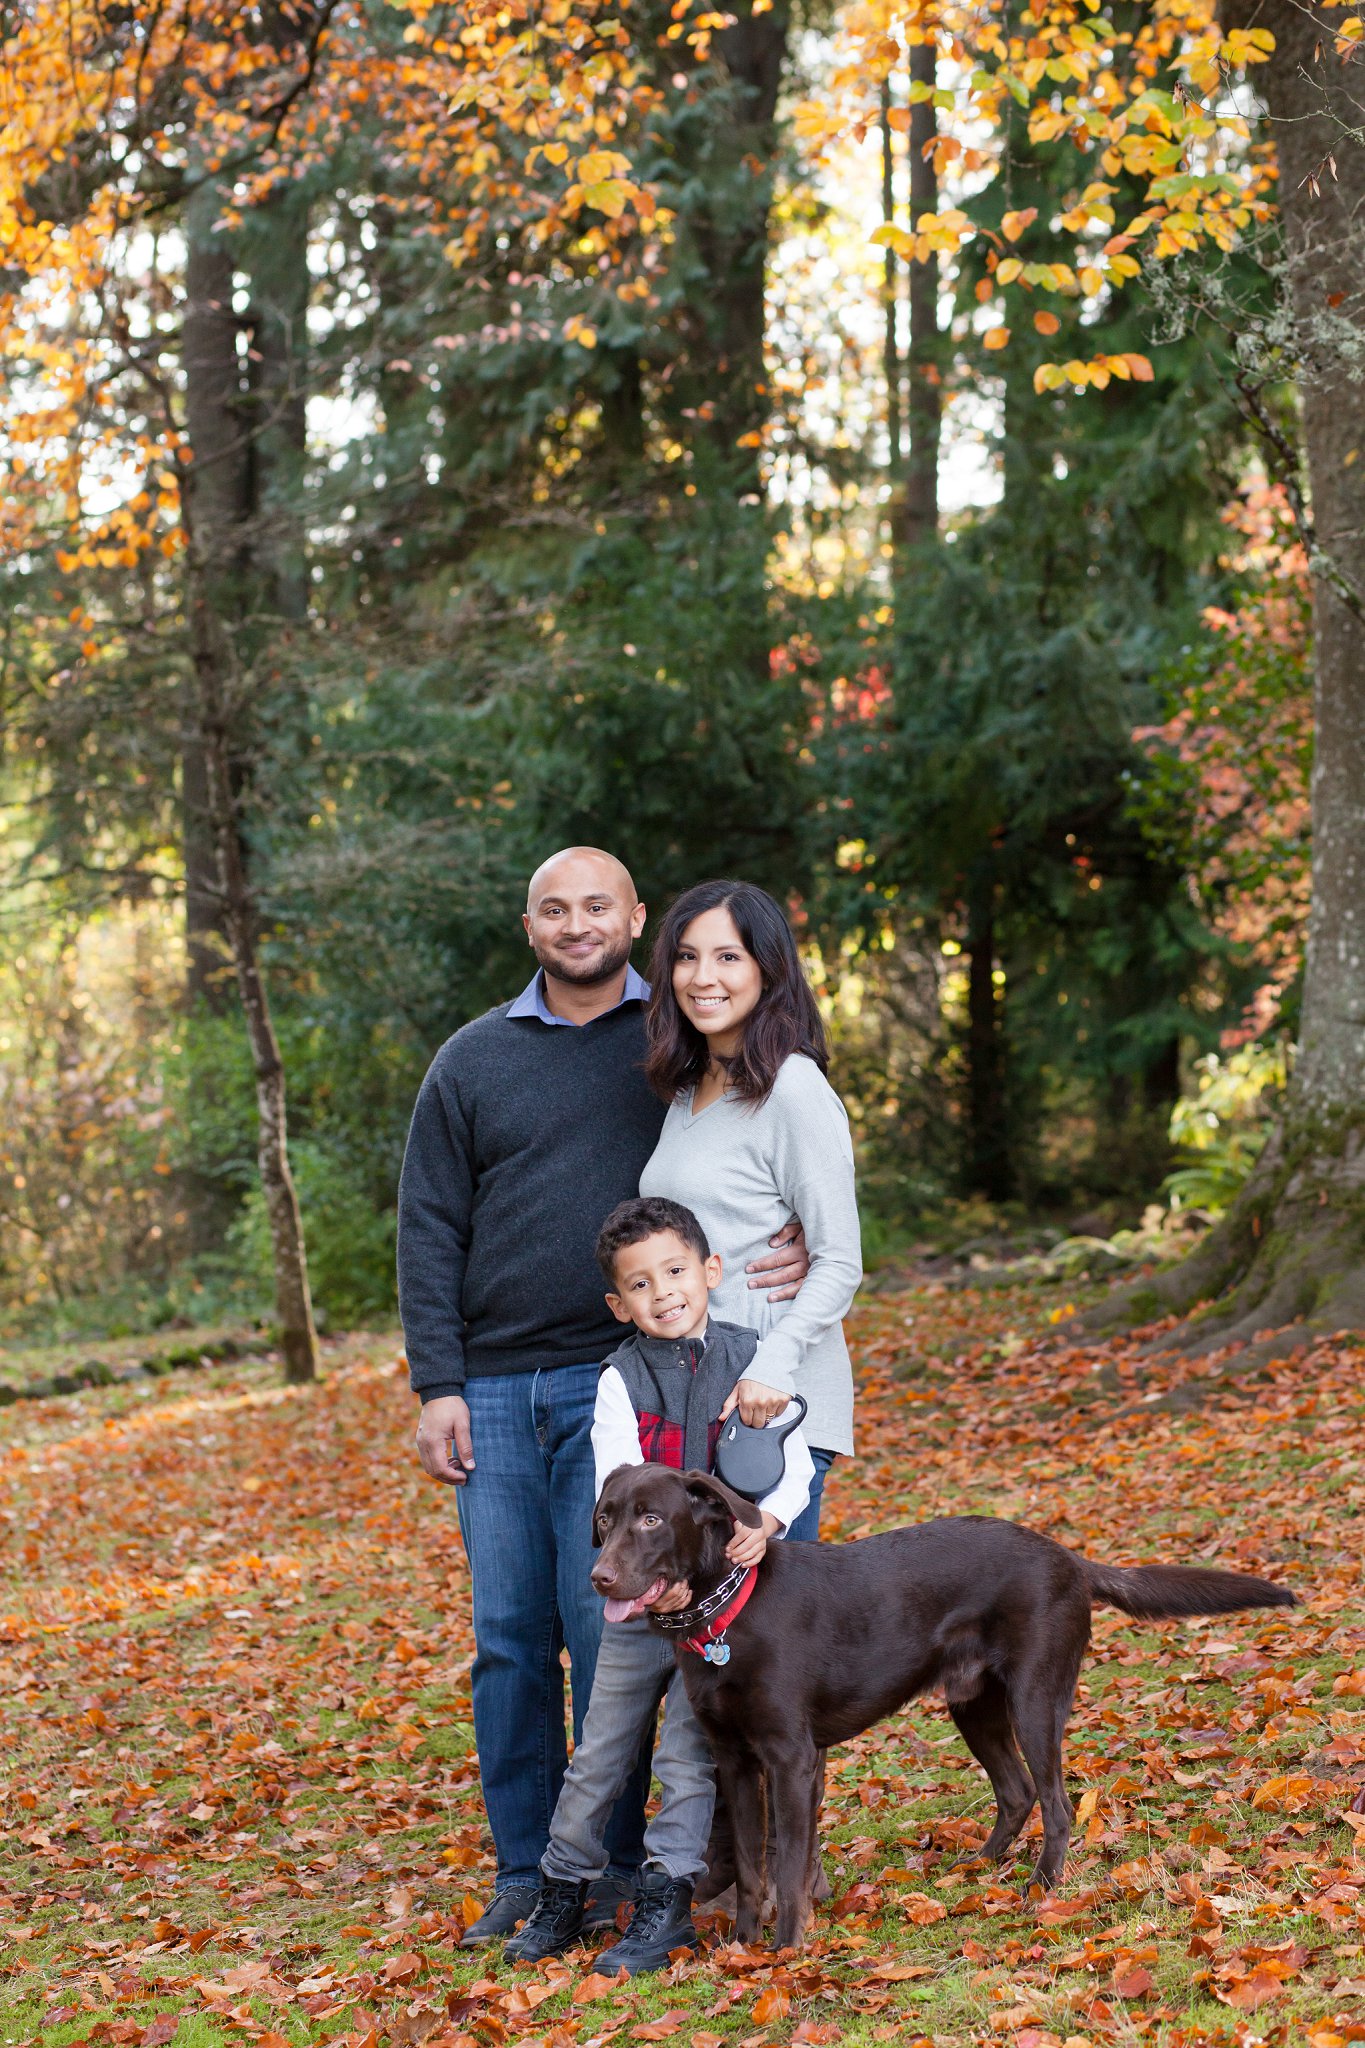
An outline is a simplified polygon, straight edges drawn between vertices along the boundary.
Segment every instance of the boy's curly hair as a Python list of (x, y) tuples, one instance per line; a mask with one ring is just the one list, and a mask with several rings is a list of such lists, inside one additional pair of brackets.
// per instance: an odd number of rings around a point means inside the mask
[(654, 1235), (666, 1232), (673, 1232), (704, 1261), (710, 1257), (710, 1247), (702, 1225), (694, 1213), (684, 1205), (662, 1197), (639, 1197), (622, 1202), (612, 1211), (603, 1224), (596, 1243), (595, 1256), (608, 1284), (614, 1288), (616, 1259), (621, 1251)]

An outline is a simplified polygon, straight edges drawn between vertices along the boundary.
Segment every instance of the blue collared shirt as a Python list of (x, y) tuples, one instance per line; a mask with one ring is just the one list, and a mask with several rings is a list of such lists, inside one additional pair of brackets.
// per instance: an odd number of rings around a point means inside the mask
[[(509, 1019), (534, 1016), (547, 1025), (567, 1025), (574, 1029), (573, 1020), (553, 1013), (544, 1001), (543, 970), (538, 969), (529, 984), (513, 1002), (506, 1013)], [(651, 987), (628, 962), (622, 996), (613, 1009), (631, 1001), (648, 1002)]]

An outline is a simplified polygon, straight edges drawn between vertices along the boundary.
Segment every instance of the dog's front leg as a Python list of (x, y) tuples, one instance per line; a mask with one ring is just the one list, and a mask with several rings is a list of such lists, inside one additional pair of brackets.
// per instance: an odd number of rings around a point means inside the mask
[(764, 1758), (775, 1839), (773, 1882), (777, 1905), (774, 1939), (778, 1949), (799, 1945), (804, 1938), (811, 1911), (811, 1891), (817, 1843), (817, 1821), (822, 1785), (823, 1753), (807, 1740), (783, 1744), (781, 1750)]
[(735, 1933), (737, 1940), (748, 1945), (760, 1940), (762, 1920), (764, 1822), (762, 1781), (754, 1759), (725, 1750), (716, 1755), (718, 1785), (731, 1817), (735, 1866), (736, 1904)]

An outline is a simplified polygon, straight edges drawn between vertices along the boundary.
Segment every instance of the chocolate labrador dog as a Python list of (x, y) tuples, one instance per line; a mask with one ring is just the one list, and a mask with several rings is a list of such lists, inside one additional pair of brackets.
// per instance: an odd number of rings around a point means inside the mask
[[(653, 1626), (673, 1634), (689, 1700), (714, 1752), (719, 1785), (734, 1820), (738, 1939), (758, 1940), (763, 1887), (764, 1787), (774, 1845), (768, 1879), (777, 1899), (775, 1938), (779, 1948), (800, 1942), (809, 1918), (823, 1749), (857, 1735), (916, 1695), (940, 1684), (958, 1731), (991, 1780), (998, 1816), (981, 1854), (1001, 1861), (1038, 1802), (1044, 1843), (1029, 1882), (1052, 1887), (1062, 1874), (1072, 1814), (1063, 1783), (1062, 1742), (1096, 1601), (1147, 1619), (1296, 1604), (1288, 1589), (1242, 1573), (1161, 1565), (1125, 1568), (1096, 1564), (1027, 1527), (984, 1517), (945, 1518), (846, 1544), (771, 1544), (758, 1568), (732, 1569), (724, 1553), (736, 1523), (757, 1524), (758, 1510), (710, 1475), (647, 1464), (620, 1468), (608, 1477), (595, 1510), (593, 1584), (607, 1599), (607, 1623), (650, 1611)], [(690, 1583), (693, 1605), (678, 1615), (653, 1614), (651, 1605), (677, 1580)]]

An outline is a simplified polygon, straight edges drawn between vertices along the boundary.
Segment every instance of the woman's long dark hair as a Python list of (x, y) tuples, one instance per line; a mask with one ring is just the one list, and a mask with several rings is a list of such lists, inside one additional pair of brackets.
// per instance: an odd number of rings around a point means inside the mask
[(757, 1005), (745, 1021), (740, 1049), (728, 1062), (728, 1087), (754, 1106), (766, 1100), (787, 1057), (803, 1053), (827, 1074), (829, 1059), (825, 1028), (813, 994), (803, 972), (792, 930), (779, 904), (763, 889), (741, 881), (715, 880), (698, 884), (678, 896), (666, 911), (653, 945), (650, 972), (652, 991), (647, 1017), (648, 1049), (644, 1072), (658, 1094), (670, 1102), (680, 1090), (698, 1083), (706, 1072), (709, 1057), (705, 1037), (685, 1018), (673, 990), (672, 975), (685, 931), (698, 916), (717, 908), (726, 908), (744, 945), (761, 970), (762, 990)]

